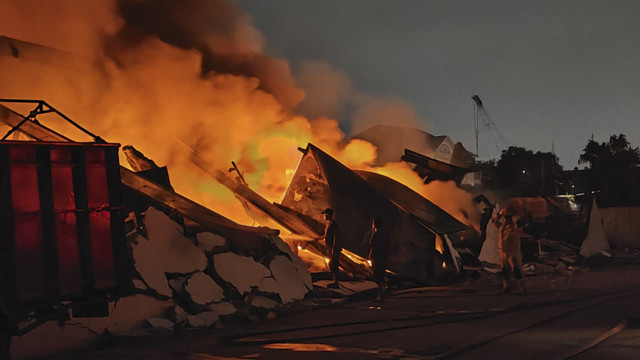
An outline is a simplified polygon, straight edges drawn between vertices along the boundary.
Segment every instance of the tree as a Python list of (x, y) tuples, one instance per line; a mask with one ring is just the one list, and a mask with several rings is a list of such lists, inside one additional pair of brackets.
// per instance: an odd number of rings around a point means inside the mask
[(558, 163), (558, 159), (554, 154), (550, 153), (534, 152), (521, 147), (512, 146), (502, 153), (501, 157), (497, 163), (496, 172), (497, 183), (500, 188), (516, 190), (521, 195), (528, 195), (532, 196), (540, 194), (551, 195), (555, 195), (555, 178), (562, 169)]
[(579, 163), (588, 163), (590, 169), (600, 171), (625, 169), (640, 165), (640, 151), (638, 147), (632, 148), (630, 144), (623, 133), (617, 136), (612, 134), (608, 142), (598, 143), (592, 139), (588, 141), (579, 159)]
[(579, 163), (586, 163), (590, 174), (588, 183), (591, 190), (599, 192), (598, 199), (601, 205), (634, 205), (640, 198), (640, 192), (638, 188), (637, 179), (639, 174), (637, 170), (640, 163), (640, 148), (631, 146), (624, 134), (611, 136), (607, 142), (599, 143), (592, 139), (588, 141), (579, 159)]

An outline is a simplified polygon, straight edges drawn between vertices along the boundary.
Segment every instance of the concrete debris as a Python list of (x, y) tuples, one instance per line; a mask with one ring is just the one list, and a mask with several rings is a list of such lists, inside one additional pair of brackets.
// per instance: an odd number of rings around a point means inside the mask
[(188, 320), (189, 315), (182, 307), (178, 306), (177, 305), (174, 309), (176, 323), (182, 323)]
[(176, 292), (182, 294), (186, 292), (185, 288), (185, 284), (188, 279), (188, 277), (180, 277), (176, 278), (170, 279), (168, 281), (170, 288), (174, 290)]
[(271, 275), (269, 269), (257, 262), (253, 258), (238, 255), (229, 252), (227, 253), (213, 255), (213, 261), (216, 272), (223, 279), (231, 284), (242, 294), (251, 291), (251, 287), (258, 287), (262, 279)]
[(166, 275), (162, 268), (164, 267), (162, 263), (154, 261), (153, 250), (153, 245), (145, 238), (138, 234), (135, 238), (137, 245), (135, 245), (133, 250), (135, 266), (136, 270), (153, 291), (162, 296), (167, 298), (171, 297), (172, 292), (167, 282)]
[(206, 326), (204, 320), (199, 317), (195, 315), (189, 315), (187, 321), (188, 325), (193, 328), (204, 327)]
[(147, 321), (151, 327), (152, 327), (156, 329), (162, 329), (166, 330), (173, 331), (174, 323), (169, 320), (162, 318), (151, 318), (147, 319)]
[(219, 320), (219, 314), (214, 311), (208, 311), (195, 315), (200, 319), (201, 319), (205, 327), (210, 327), (214, 324)]
[(204, 305), (214, 302), (218, 302), (224, 299), (224, 293), (222, 288), (209, 276), (201, 272), (196, 272), (187, 281), (185, 285), (185, 290), (190, 296), (193, 302), (197, 304)]
[[(140, 330), (146, 327), (152, 331), (173, 331), (176, 326), (198, 328), (221, 327), (242, 318), (255, 320), (269, 316), (269, 310), (303, 298), (313, 288), (307, 267), (281, 238), (269, 234), (262, 238), (264, 245), (259, 252), (260, 260), (231, 252), (247, 250), (246, 243), (257, 236), (252, 234), (245, 239), (237, 239), (232, 236), (224, 237), (212, 232), (201, 231), (192, 237), (185, 235), (185, 227), (161, 211), (151, 206), (144, 213), (136, 215), (145, 225), (128, 237), (135, 270), (133, 286), (138, 290), (138, 294), (121, 298), (110, 304), (109, 317), (101, 318), (74, 318), (69, 321), (67, 328), (80, 328), (86, 342), (86, 333), (100, 334), (107, 330), (111, 333), (120, 333)], [(57, 336), (69, 338), (70, 333), (54, 324), (40, 329), (53, 329)], [(237, 232), (235, 236), (241, 237), (245, 233)], [(271, 282), (263, 283), (263, 279)]]
[(232, 303), (223, 301), (224, 302), (210, 304), (209, 309), (215, 312), (220, 315), (229, 315), (233, 314), (237, 312), (237, 310), (233, 304)]
[(226, 238), (211, 232), (198, 232), (194, 239), (187, 237), (183, 227), (164, 213), (151, 207), (142, 216), (146, 231), (137, 233), (132, 242), (135, 267), (142, 279), (136, 279), (137, 286), (142, 290), (149, 290), (148, 295), (164, 298), (172, 297), (175, 302), (172, 312), (167, 312), (167, 321), (160, 321), (161, 317), (150, 317), (149, 323), (155, 328), (172, 328), (174, 323), (190, 327), (209, 327), (220, 323), (220, 317), (236, 314), (240, 308), (242, 316), (253, 319), (256, 311), (259, 316), (267, 316), (260, 309), (269, 309), (304, 298), (313, 286), (307, 266), (279, 236), (268, 236), (268, 245), (259, 261), (251, 257), (233, 253), (235, 238)]
[(148, 286), (163, 296), (170, 297), (172, 293), (167, 281), (165, 273), (173, 273), (186, 274), (205, 269), (207, 265), (207, 259), (204, 253), (197, 248), (193, 241), (184, 236), (184, 231), (182, 227), (162, 212), (151, 207), (145, 212), (144, 223), (147, 234), (146, 238), (141, 235), (136, 235), (137, 244), (132, 244), (135, 267)]
[(250, 305), (254, 307), (264, 308), (267, 309), (271, 309), (277, 307), (279, 304), (275, 301), (263, 296), (255, 296), (251, 301)]
[[(276, 236), (272, 236), (271, 239), (278, 248), (286, 254), (287, 254), (293, 265), (294, 265), (297, 272), (300, 277), (308, 290), (313, 290), (313, 282), (309, 271), (309, 267), (302, 259), (292, 252), (289, 246), (281, 238)], [(273, 267), (271, 270), (273, 271)]]
[(260, 285), (260, 290), (268, 292), (273, 292), (279, 294), (283, 303), (287, 303), (296, 300), (303, 299), (308, 290), (303, 278), (299, 275), (298, 270), (286, 256), (282, 255), (274, 258), (269, 265), (274, 278), (267, 278), (263, 279)]
[(226, 242), (225, 238), (219, 235), (207, 232), (205, 232), (196, 234), (196, 238), (198, 243), (198, 247), (203, 251), (208, 252), (212, 251), (216, 247), (221, 247), (225, 246)]

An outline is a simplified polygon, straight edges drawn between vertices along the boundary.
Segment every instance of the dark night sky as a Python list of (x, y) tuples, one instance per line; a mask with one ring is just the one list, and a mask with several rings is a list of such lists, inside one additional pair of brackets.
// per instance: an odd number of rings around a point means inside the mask
[(576, 167), (579, 154), (593, 134), (595, 141), (603, 142), (612, 134), (624, 133), (633, 146), (640, 145), (640, 32), (640, 1), (547, 0), (543, 1), (371, 0), (334, 0), (312, 1), (288, 0), (237, 0), (264, 36), (266, 52), (289, 60), (295, 73), (305, 61), (325, 61), (349, 76), (356, 91), (376, 96), (402, 98), (420, 114), (420, 127), (436, 135), (445, 134), (475, 150), (472, 94), (478, 94), (509, 145), (521, 146), (536, 151), (551, 151), (553, 143), (561, 163), (567, 168)]

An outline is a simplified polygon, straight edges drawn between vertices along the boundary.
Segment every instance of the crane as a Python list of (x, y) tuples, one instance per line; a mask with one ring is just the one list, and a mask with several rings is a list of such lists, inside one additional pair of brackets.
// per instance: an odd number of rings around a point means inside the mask
[(485, 108), (482, 101), (477, 94), (470, 97), (475, 101), (474, 118), (475, 126), (476, 148), (476, 156), (480, 157), (479, 148), (479, 144), (481, 141), (483, 149), (488, 153), (482, 157), (487, 160), (498, 159), (501, 155), (503, 151), (507, 149), (507, 143), (503, 136), (498, 129), (495, 123)]

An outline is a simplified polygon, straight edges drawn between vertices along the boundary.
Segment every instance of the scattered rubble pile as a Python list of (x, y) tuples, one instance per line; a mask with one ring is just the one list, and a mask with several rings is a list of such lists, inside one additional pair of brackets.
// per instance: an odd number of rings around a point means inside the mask
[[(567, 274), (583, 269), (585, 265), (596, 262), (598, 258), (612, 258), (611, 249), (595, 199), (582, 217), (577, 216), (570, 222), (564, 223), (563, 226), (570, 226), (577, 229), (584, 237), (580, 244), (574, 244), (556, 239), (552, 239), (542, 236), (529, 235), (525, 233), (521, 240), (521, 248), (523, 256), (523, 270), (529, 275), (556, 272)], [(493, 272), (499, 271), (501, 261), (498, 248), (498, 229), (492, 221), (487, 227), (486, 238), (483, 244), (478, 259), (482, 264), (484, 269)]]
[(259, 256), (240, 246), (231, 239), (212, 232), (199, 232), (189, 236), (185, 228), (163, 212), (150, 206), (142, 215), (142, 222), (129, 235), (136, 275), (134, 282), (138, 292), (160, 299), (172, 299), (176, 306), (165, 317), (148, 319), (150, 326), (163, 328), (186, 327), (208, 327), (231, 315), (252, 319), (270, 315), (274, 309), (303, 298), (313, 287), (311, 277), (304, 262), (292, 253), (288, 245), (276, 235), (270, 236), (270, 243)]

